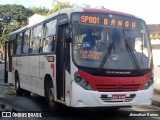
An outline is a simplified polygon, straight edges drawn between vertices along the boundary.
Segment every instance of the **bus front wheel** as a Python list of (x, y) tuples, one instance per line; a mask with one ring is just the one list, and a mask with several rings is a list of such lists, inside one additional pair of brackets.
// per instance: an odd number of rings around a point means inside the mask
[(56, 111), (58, 107), (58, 103), (55, 102), (54, 93), (52, 87), (53, 89), (51, 82), (49, 85), (49, 83), (45, 85), (45, 95), (46, 101), (48, 106), (51, 111)]

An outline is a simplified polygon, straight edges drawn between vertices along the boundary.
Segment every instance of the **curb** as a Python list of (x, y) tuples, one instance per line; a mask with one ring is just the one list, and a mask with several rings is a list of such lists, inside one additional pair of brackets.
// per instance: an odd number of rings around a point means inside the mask
[[(155, 107), (160, 107), (160, 91), (156, 90), (154, 90), (152, 101), (152, 105), (157, 106)], [(155, 97), (154, 98), (154, 96), (155, 96)]]
[(160, 90), (154, 89), (154, 94), (160, 95)]
[(160, 102), (158, 101), (152, 100), (152, 105), (159, 107), (160, 107)]
[(3, 86), (14, 86), (12, 84), (8, 83), (0, 83), (0, 87)]

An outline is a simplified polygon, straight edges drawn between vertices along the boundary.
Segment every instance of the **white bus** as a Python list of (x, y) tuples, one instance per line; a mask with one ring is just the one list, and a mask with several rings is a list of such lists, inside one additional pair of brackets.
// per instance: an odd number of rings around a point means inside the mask
[(153, 76), (152, 72), (153, 64), (151, 46), (145, 22), (141, 19), (129, 14), (104, 9), (80, 8), (67, 8), (59, 11), (47, 17), (41, 22), (32, 26), (27, 26), (15, 31), (10, 34), (10, 38), (6, 45), (6, 69), (6, 82), (14, 83), (17, 95), (28, 95), (32, 92), (45, 97), (50, 108), (54, 109), (58, 102), (59, 103), (72, 107), (117, 107), (137, 105), (150, 105), (153, 92)]

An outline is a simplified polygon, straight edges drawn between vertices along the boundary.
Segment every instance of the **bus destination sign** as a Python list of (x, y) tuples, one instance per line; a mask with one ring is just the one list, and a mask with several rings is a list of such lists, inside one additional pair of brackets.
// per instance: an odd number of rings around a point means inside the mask
[[(81, 15), (80, 18), (80, 23), (85, 24), (89, 24), (100, 25), (109, 26), (116, 27), (120, 27), (129, 28), (136, 29), (138, 25), (137, 24), (137, 20), (127, 17), (117, 17), (119, 16), (115, 17), (111, 18), (113, 17), (103, 17), (99, 16), (87, 15)], [(126, 20), (124, 19), (127, 18)]]

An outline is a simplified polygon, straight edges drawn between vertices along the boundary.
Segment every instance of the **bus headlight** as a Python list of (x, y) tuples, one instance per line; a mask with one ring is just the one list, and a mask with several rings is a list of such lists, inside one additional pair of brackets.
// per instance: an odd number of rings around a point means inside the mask
[(76, 73), (75, 72), (75, 77), (74, 81), (79, 85), (86, 90), (93, 90), (93, 89), (89, 83), (87, 83), (89, 82), (85, 80), (80, 76)]
[(145, 84), (143, 88), (143, 90), (144, 90), (148, 89), (154, 82), (152, 77), (151, 79), (148, 80)]

